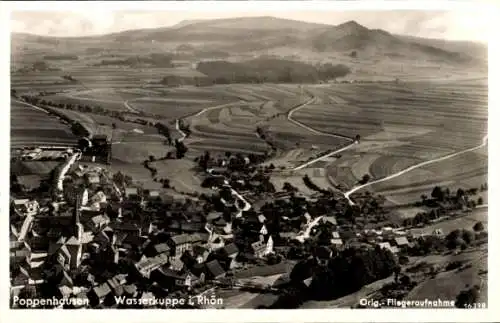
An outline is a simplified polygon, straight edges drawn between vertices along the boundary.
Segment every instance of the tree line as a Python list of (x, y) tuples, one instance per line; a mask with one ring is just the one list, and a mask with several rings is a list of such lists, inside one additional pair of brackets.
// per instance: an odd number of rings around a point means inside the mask
[(333, 80), (348, 75), (351, 71), (349, 67), (342, 64), (330, 64), (332, 63), (313, 65), (296, 61), (271, 58), (258, 58), (258, 59), (241, 62), (230, 62), (221, 60), (217, 61), (200, 62), (197, 67), (197, 70), (206, 75), (216, 84), (247, 83), (317, 83), (323, 81)]

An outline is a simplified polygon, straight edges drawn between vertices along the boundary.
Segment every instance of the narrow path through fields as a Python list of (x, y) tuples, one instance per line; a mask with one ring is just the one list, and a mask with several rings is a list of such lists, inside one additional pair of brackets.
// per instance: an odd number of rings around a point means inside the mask
[[(236, 217), (241, 217), (243, 211), (247, 211), (251, 209), (252, 205), (240, 194), (230, 186), (229, 187), (230, 189), (233, 195), (234, 195), (244, 203), (244, 207), (239, 212)], [(195, 117), (200, 116), (204, 113), (211, 110), (223, 108), (229, 104), (224, 104), (222, 105), (205, 108), (200, 111), (194, 115), (192, 116)], [(177, 131), (181, 134), (181, 138), (179, 138), (179, 141), (184, 141), (187, 136), (185, 132), (180, 129), (180, 123), (179, 119), (176, 119), (176, 123), (175, 126)], [(224, 182), (228, 183), (227, 180)]]
[(361, 185), (355, 187), (348, 191), (344, 193), (345, 198), (349, 201), (350, 205), (355, 203), (350, 199), (350, 195), (359, 190), (369, 186), (375, 184), (387, 181), (402, 175), (408, 172), (421, 167), (434, 163), (446, 160), (460, 155), (469, 152), (485, 147), (487, 144), (487, 140), (488, 136), (487, 135), (482, 138), (482, 141), (480, 145), (470, 148), (454, 153), (434, 159), (423, 162), (409, 167), (403, 170), (393, 174), (377, 180)]
[(128, 104), (129, 100), (125, 100), (127, 101), (124, 101), (124, 105), (130, 112), (137, 113), (138, 115), (139, 111), (135, 109)]
[(289, 111), (287, 118), (289, 121), (295, 124), (316, 134), (321, 135), (328, 136), (345, 139), (352, 141), (354, 141), (353, 138), (344, 135), (338, 134), (329, 133), (317, 130), (313, 128), (308, 126), (301, 122), (294, 119), (293, 118), (293, 113), (315, 102), (318, 98), (314, 97), (310, 99), (310, 100), (303, 104)]

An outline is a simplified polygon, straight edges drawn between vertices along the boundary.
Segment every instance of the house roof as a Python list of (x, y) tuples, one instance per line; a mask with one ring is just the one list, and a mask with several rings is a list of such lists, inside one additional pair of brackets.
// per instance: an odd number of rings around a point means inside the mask
[(342, 245), (343, 243), (341, 239), (331, 239), (331, 243), (335, 245)]
[(101, 284), (101, 285), (94, 288), (93, 291), (97, 296), (99, 298), (101, 298), (105, 296), (111, 292), (111, 289), (109, 285), (105, 283)]
[(205, 264), (207, 265), (206, 266), (207, 270), (213, 277), (217, 277), (223, 275), (225, 272), (220, 264), (217, 260), (213, 260)]
[(337, 225), (337, 221), (335, 217), (333, 216), (325, 216), (323, 217), (324, 221), (329, 222), (335, 225)]
[(231, 255), (239, 252), (239, 250), (235, 243), (231, 243), (226, 245), (221, 249), (228, 255)]
[(149, 197), (159, 197), (160, 193), (159, 195), (159, 191), (153, 190), (149, 192)]
[(259, 240), (260, 241), (257, 241), (251, 244), (251, 248), (255, 251), (258, 251), (264, 249), (262, 248), (266, 248), (266, 244), (263, 242)]
[(95, 216), (90, 220), (95, 224), (102, 224), (109, 223), (110, 219), (107, 215), (97, 215), (99, 216)]
[(171, 239), (174, 244), (177, 245), (188, 243), (195, 243), (205, 241), (208, 237), (208, 235), (204, 235), (197, 233), (193, 234), (183, 234), (172, 236)]
[(332, 237), (335, 239), (340, 239), (340, 237), (339, 233), (335, 231), (336, 232), (332, 232)]
[(396, 237), (395, 240), (396, 244), (399, 245), (408, 245), (409, 243), (409, 242), (406, 237)]
[(162, 244), (156, 244), (154, 247), (154, 248), (157, 253), (161, 253), (165, 252), (170, 251), (170, 250), (169, 246), (165, 243), (160, 243)]
[(199, 245), (194, 245), (192, 249), (193, 255), (196, 256), (202, 255), (207, 252), (209, 252), (209, 251), (206, 247)]
[(134, 187), (127, 187), (129, 188), (125, 188), (125, 195), (138, 195), (138, 189)]
[(165, 264), (169, 261), (169, 257), (166, 253), (162, 253), (152, 258), (146, 258), (136, 263), (136, 266), (139, 271), (148, 271), (161, 266)]
[(390, 249), (391, 247), (390, 243), (386, 242), (381, 243), (377, 244), (383, 249), (385, 248), (386, 249)]
[(162, 267), (157, 270), (160, 273), (164, 276), (169, 277), (176, 279), (181, 279), (186, 278), (181, 275), (178, 274), (178, 273), (171, 269)]
[(183, 268), (185, 263), (178, 258), (173, 258), (169, 260), (170, 267), (175, 270), (179, 269), (179, 270)]
[(135, 293), (137, 290), (137, 286), (132, 284), (133, 285), (124, 285), (123, 288), (126, 293), (131, 295), (135, 294)]

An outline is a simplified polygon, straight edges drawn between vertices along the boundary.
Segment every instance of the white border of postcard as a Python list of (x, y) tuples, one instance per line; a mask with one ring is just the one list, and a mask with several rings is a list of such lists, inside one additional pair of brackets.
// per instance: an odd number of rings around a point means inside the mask
[[(8, 276), (9, 278), (7, 239), (1, 238), (1, 270), (3, 282), (0, 286), (1, 290), (1, 306), (0, 321), (5, 322), (105, 322), (242, 322), (372, 322), (376, 321), (391, 322), (482, 322), (495, 321), (500, 315), (495, 316), (498, 302), (496, 291), (500, 290), (498, 275), (489, 275), (488, 310), (433, 310), (429, 309), (413, 310), (353, 310), (349, 309), (287, 310), (127, 310), (81, 310), (75, 311), (53, 310), (9, 310)], [(496, 22), (500, 18), (494, 1), (387, 1), (368, 0), (364, 1), (242, 1), (200, 1), (167, 2), (149, 1), (112, 2), (96, 1), (60, 1), (0, 2), (0, 25), (2, 58), (10, 57), (9, 50), (10, 46), (9, 21), (10, 12), (22, 10), (37, 11), (55, 11), (136, 10), (173, 11), (177, 10), (208, 11), (267, 11), (271, 12), (282, 11), (315, 10), (321, 11), (410, 9), (417, 10), (471, 10), (471, 15), (480, 10), (491, 25), (489, 39), (489, 108), (489, 144), (496, 147), (498, 141), (498, 123), (492, 123), (498, 121), (499, 93), (498, 70), (498, 36), (494, 36)], [(5, 113), (1, 121), (0, 131), (6, 141), (0, 147), (2, 155), (0, 168), (4, 173), (1, 177), (4, 181), (0, 187), (0, 208), (2, 237), (8, 237), (8, 206), (9, 192), (8, 187), (9, 151), (8, 146), (10, 122)], [(1, 60), (1, 71), (2, 83), (0, 99), (5, 112), (10, 105), (9, 82), (10, 58)], [(499, 268), (497, 230), (491, 230), (489, 236), (489, 268)], [(489, 167), (489, 194), (495, 196), (499, 193), (498, 168)], [(497, 203), (490, 203), (490, 209), (489, 228), (497, 228), (499, 209)], [(498, 149), (492, 148), (489, 152), (489, 165), (495, 165), (498, 161)], [(490, 196), (489, 201), (496, 200)]]

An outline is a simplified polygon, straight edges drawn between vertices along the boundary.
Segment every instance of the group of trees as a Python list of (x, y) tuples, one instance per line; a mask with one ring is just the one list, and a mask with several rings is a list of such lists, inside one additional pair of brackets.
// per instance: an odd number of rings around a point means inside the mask
[(303, 178), (304, 184), (310, 189), (326, 195), (331, 195), (331, 192), (328, 190), (323, 189), (315, 184), (316, 183), (313, 183), (309, 176), (306, 173)]
[(175, 66), (172, 63), (172, 55), (168, 54), (158, 53), (154, 53), (146, 56), (136, 56), (128, 57), (124, 59), (104, 59), (95, 65), (98, 66), (106, 66), (110, 65), (115, 66), (126, 66), (135, 67), (143, 65), (146, 65), (154, 67), (170, 68)]
[(334, 65), (330, 63), (314, 66), (306, 63), (295, 61), (276, 58), (261, 58), (237, 63), (225, 61), (218, 61), (200, 62), (197, 67), (197, 70), (206, 75), (215, 83), (220, 84), (243, 83), (316, 83), (322, 81), (327, 81), (346, 76), (351, 72), (348, 66), (340, 64)]
[(482, 185), (479, 191), (477, 188), (472, 188), (468, 189), (458, 188), (454, 195), (449, 188), (443, 188), (439, 186), (434, 187), (431, 193), (431, 198), (430, 200), (426, 194), (421, 195), (421, 204), (431, 206), (436, 204), (436, 202), (446, 202), (458, 204), (464, 202), (465, 202), (467, 206), (472, 207), (478, 205), (482, 205), (483, 201), (482, 197), (479, 197), (477, 201), (469, 200), (469, 197), (476, 195), (480, 191), (487, 190), (487, 184)]
[[(392, 253), (377, 246), (374, 248), (367, 249), (355, 248), (350, 248), (340, 251), (333, 258), (329, 259), (326, 266), (321, 266), (312, 258), (307, 259), (300, 262), (293, 268), (290, 274), (291, 285), (274, 307), (289, 308), (296, 308), (305, 301), (310, 299), (321, 300), (329, 300), (350, 294), (358, 290), (362, 287), (375, 281), (389, 277), (400, 269)], [(302, 282), (312, 276), (311, 286), (307, 287)]]

